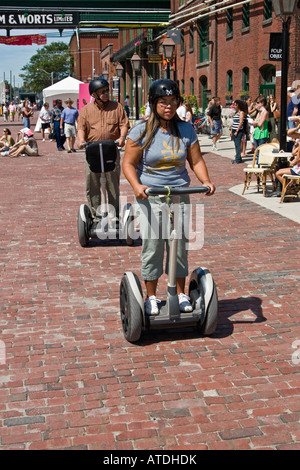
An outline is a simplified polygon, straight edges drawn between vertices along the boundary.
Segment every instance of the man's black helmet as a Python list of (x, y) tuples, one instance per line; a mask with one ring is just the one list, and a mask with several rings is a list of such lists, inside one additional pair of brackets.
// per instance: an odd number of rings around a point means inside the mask
[(150, 87), (149, 92), (149, 104), (152, 105), (157, 98), (165, 96), (174, 96), (179, 99), (180, 97), (180, 92), (177, 83), (169, 79), (158, 79), (153, 82)]
[(100, 78), (92, 80), (89, 84), (89, 92), (91, 96), (96, 90), (105, 86), (109, 87), (109, 85), (107, 81), (103, 79)]

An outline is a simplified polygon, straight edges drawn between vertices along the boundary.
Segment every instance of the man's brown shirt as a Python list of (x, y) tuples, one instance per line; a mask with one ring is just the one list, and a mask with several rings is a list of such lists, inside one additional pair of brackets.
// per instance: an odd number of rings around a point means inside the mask
[(77, 130), (84, 130), (85, 142), (109, 139), (117, 140), (121, 134), (121, 130), (126, 127), (126, 131), (122, 132), (122, 135), (126, 135), (129, 127), (129, 121), (122, 104), (112, 101), (108, 101), (107, 103), (98, 105), (94, 102), (88, 104), (81, 109), (79, 115), (77, 123)]

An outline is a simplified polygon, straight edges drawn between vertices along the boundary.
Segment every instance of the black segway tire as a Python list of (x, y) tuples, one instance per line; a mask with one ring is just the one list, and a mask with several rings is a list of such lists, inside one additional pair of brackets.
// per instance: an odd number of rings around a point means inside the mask
[(78, 236), (79, 242), (82, 247), (86, 247), (88, 244), (89, 240), (89, 236), (88, 229), (91, 216), (89, 207), (86, 205), (82, 204), (79, 209), (78, 214), (78, 225), (77, 223), (78, 231)]
[(218, 303), (217, 292), (216, 287), (214, 282), (213, 285), (213, 291), (210, 300), (209, 305), (205, 307), (206, 311), (205, 319), (203, 324), (199, 329), (202, 334), (207, 336), (212, 335), (215, 331), (217, 326), (218, 316)]
[(199, 268), (194, 270), (191, 276), (189, 290), (190, 297), (193, 301), (193, 307), (202, 310), (201, 318), (198, 323), (197, 327), (201, 334), (208, 336), (213, 334), (217, 326), (218, 316), (218, 300), (216, 286), (209, 270), (205, 268)]
[[(132, 287), (127, 275), (125, 274), (121, 280), (120, 289), (120, 309), (122, 326), (125, 339), (129, 342), (136, 342), (140, 339), (142, 331), (143, 319), (143, 315), (141, 307), (136, 298)], [(138, 289), (142, 297), (142, 291), (139, 279), (134, 273), (133, 275)]]

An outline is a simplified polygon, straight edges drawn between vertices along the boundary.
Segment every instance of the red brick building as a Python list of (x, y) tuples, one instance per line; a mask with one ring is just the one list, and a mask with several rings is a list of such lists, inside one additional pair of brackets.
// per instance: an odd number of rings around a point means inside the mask
[[(94, 76), (98, 77), (111, 66), (111, 61), (112, 51), (118, 50), (119, 46), (119, 37), (118, 32), (101, 31), (97, 32), (81, 32), (78, 36), (74, 34), (71, 39), (70, 44), (70, 49), (73, 59), (73, 63), (71, 73), (77, 79), (85, 82), (91, 80)], [(109, 48), (110, 52), (101, 57), (101, 52), (107, 48)]]
[[(79, 37), (73, 36), (70, 45), (74, 61), (73, 75), (77, 78), (86, 81), (108, 70), (111, 89), (113, 78), (116, 74), (115, 67), (120, 63), (123, 68), (123, 75), (120, 81), (120, 99), (123, 104), (125, 96), (129, 95), (132, 112), (134, 111), (136, 98), (135, 88), (136, 83), (130, 60), (136, 51), (141, 59), (141, 70), (138, 77), (138, 102), (140, 108), (147, 100), (148, 89), (154, 79), (166, 77), (165, 64), (151, 63), (149, 59), (153, 54), (163, 54), (162, 43), (168, 30), (177, 32), (178, 38), (174, 54), (174, 70), (171, 66), (171, 78), (177, 81), (182, 94), (194, 94), (197, 98), (200, 108), (205, 109), (209, 97), (219, 95), (224, 106), (228, 95), (236, 99), (243, 95), (248, 94), (254, 98), (260, 93), (273, 94), (279, 99), (281, 78), (280, 79), (281, 62), (269, 60), (269, 45), (270, 33), (280, 33), (282, 29), (282, 20), (275, 17), (272, 7), (272, 0), (171, 0), (170, 23), (168, 27), (162, 26), (147, 28), (120, 28), (118, 32), (80, 33)], [(292, 84), (294, 80), (300, 79), (300, 65), (297, 55), (297, 47), (300, 37), (300, 10), (298, 1), (298, 8), (290, 23), (290, 46), (288, 83)]]
[[(170, 22), (172, 29), (180, 30), (180, 44), (176, 46), (176, 72), (172, 75), (178, 82), (182, 93), (197, 95), (200, 106), (205, 109), (208, 97), (219, 95), (224, 105), (227, 92), (235, 99), (246, 93), (255, 98), (259, 93), (280, 95), (280, 78), (281, 62), (269, 61), (269, 40), (271, 32), (282, 32), (282, 23), (280, 19), (275, 18), (271, 0), (245, 0), (205, 1), (171, 0), (171, 9)], [(300, 65), (297, 55), (297, 46), (300, 35), (300, 21), (299, 8), (291, 20), (290, 29), (290, 48), (289, 85), (300, 76)]]

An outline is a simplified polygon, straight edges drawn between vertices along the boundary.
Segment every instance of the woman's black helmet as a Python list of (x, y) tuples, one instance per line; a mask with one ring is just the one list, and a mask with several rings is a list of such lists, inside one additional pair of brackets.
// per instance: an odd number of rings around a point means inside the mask
[(150, 106), (152, 106), (157, 98), (165, 96), (175, 96), (178, 100), (180, 97), (180, 92), (177, 83), (169, 79), (158, 79), (153, 82), (150, 87), (149, 92), (149, 102)]
[(92, 80), (89, 84), (89, 92), (91, 96), (96, 90), (105, 86), (109, 87), (109, 85), (107, 81), (103, 79), (100, 78)]

